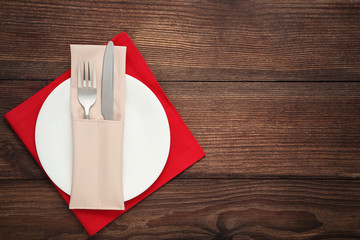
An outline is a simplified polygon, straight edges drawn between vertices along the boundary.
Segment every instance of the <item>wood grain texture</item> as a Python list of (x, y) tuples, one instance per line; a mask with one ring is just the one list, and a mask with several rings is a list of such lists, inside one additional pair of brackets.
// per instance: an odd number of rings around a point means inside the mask
[[(195, 180), (176, 179), (160, 189), (126, 213), (119, 217), (94, 237), (94, 239), (255, 239), (300, 239), (304, 240), (317, 239), (360, 239), (360, 181), (319, 181), (275, 180)], [(87, 235), (80, 224), (74, 217), (51, 184), (44, 180), (24, 181), (17, 181), (7, 180), (0, 183), (0, 235), (13, 239), (87, 239)]]
[[(183, 173), (180, 177), (189, 178), (280, 178), (284, 177), (329, 178), (360, 178), (360, 105), (360, 83), (278, 83), (274, 82), (220, 83), (176, 83), (164, 82), (161, 86), (207, 154), (205, 158)], [(11, 179), (15, 178), (20, 179), (46, 178), (7, 123), (4, 123), (3, 129), (0, 133), (0, 147), (4, 153), (0, 158), (0, 178)], [(31, 86), (34, 93), (43, 86), (42, 82), (3, 81), (0, 87), (1, 92), (8, 92), (3, 98), (1, 93), (0, 102), (3, 102), (1, 111), (5, 112), (15, 106), (5, 105), (6, 102), (14, 103), (32, 95), (26, 87)], [(26, 83), (23, 89), (16, 88), (17, 84)]]
[(70, 51), (69, 44), (75, 43), (92, 44), (103, 44), (120, 32), (127, 31), (160, 81), (170, 81), (358, 81), (360, 57), (360, 1), (292, 1), (288, 0), (274, 1), (249, 1), (237, 0), (215, 1), (204, 0), (158, 1), (74, 1), (67, 0), (52, 2), (36, 0), (1, 0), (0, 25), (0, 79), (43, 79), (52, 80), (70, 67)]
[[(100, 231), (92, 239), (254, 239), (277, 240), (360, 239), (360, 4), (359, 0), (275, 1), (244, 0), (116, 1), (82, 1), (1, 0), (0, 6), (0, 115), (4, 114), (34, 94), (70, 67), (70, 44), (103, 44), (123, 30), (129, 34), (167, 95), (205, 151), (207, 156)], [(5, 120), (2, 119), (0, 133), (0, 239), (88, 239), (88, 235)]]

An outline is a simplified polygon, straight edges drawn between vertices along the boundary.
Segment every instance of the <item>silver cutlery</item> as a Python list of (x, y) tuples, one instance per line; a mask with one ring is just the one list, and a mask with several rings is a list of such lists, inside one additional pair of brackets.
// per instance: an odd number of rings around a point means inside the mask
[(81, 67), (79, 62), (78, 71), (78, 85), (77, 92), (78, 100), (84, 109), (85, 113), (85, 119), (89, 119), (89, 115), (90, 109), (94, 104), (96, 102), (97, 92), (95, 64), (94, 62), (93, 67), (93, 73), (92, 78), (91, 80), (90, 68), (90, 64), (88, 61), (87, 74), (87, 79), (86, 76), (86, 65), (84, 61), (83, 68), (83, 76), (81, 76)]
[(104, 55), (103, 65), (101, 95), (101, 112), (105, 120), (113, 120), (114, 97), (114, 45), (112, 41), (109, 41), (109, 42), (106, 47)]

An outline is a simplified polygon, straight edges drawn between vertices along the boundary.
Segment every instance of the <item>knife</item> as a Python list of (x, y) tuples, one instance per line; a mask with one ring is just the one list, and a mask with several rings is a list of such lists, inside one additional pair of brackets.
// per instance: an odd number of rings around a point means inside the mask
[(105, 120), (113, 120), (113, 116), (114, 96), (114, 45), (112, 41), (109, 41), (109, 42), (106, 47), (104, 55), (103, 66), (102, 79), (101, 102), (101, 112)]

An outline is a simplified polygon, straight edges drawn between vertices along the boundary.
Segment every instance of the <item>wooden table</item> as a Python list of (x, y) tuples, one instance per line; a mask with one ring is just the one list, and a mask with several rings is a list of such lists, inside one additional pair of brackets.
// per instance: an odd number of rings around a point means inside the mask
[[(191, 0), (171, 1), (78, 1), (2, 0), (0, 4), (0, 99), (2, 115), (20, 104), (70, 68), (70, 44), (103, 44), (120, 32), (126, 31), (133, 40), (165, 92), (205, 151), (207, 156), (96, 234), (95, 239), (360, 239), (360, 0), (315, 1), (247, 1)], [(9, 125), (3, 119), (0, 134), (0, 239), (87, 239), (88, 235)]]

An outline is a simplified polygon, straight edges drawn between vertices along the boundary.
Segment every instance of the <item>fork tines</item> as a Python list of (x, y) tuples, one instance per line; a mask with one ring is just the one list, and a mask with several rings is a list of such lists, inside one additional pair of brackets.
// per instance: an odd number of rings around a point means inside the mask
[(87, 79), (86, 76), (86, 66), (84, 61), (83, 66), (83, 77), (81, 77), (81, 67), (79, 62), (78, 69), (78, 88), (95, 88), (97, 87), (96, 82), (96, 77), (95, 62), (93, 65), (93, 77), (91, 82), (90, 65), (89, 61), (88, 63), (87, 74)]
[(86, 65), (84, 61), (83, 68), (83, 76), (81, 76), (81, 67), (79, 62), (78, 67), (78, 81), (77, 94), (78, 100), (83, 108), (84, 108), (85, 114), (85, 119), (89, 119), (89, 115), (90, 109), (94, 104), (96, 102), (97, 88), (96, 75), (95, 64), (94, 62), (92, 78), (91, 76), (90, 69), (90, 63), (88, 62), (87, 72), (86, 69)]

